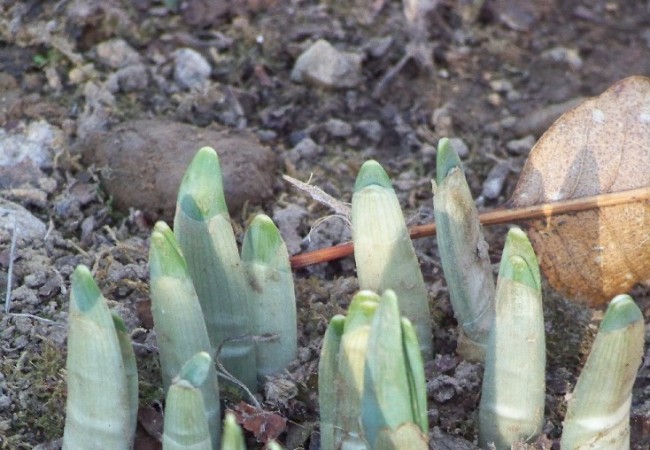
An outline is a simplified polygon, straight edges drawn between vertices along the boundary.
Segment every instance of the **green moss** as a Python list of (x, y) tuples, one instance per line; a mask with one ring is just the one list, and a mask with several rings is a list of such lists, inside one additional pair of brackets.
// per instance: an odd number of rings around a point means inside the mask
[(5, 442), (9, 448), (32, 448), (34, 444), (53, 440), (62, 436), (63, 432), (66, 394), (65, 375), (65, 353), (51, 341), (44, 340), (40, 345), (40, 351), (24, 353), (17, 359), (4, 358), (0, 365), (1, 371), (6, 375), (8, 383), (14, 392), (23, 392), (27, 394), (13, 399), (15, 408), (10, 425), (13, 436)]

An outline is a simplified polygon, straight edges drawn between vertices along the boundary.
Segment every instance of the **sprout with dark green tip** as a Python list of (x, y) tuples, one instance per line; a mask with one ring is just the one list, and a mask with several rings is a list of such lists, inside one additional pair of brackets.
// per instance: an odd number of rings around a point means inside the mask
[(392, 288), (400, 300), (399, 306), (401, 314), (410, 319), (415, 328), (423, 357), (428, 360), (433, 357), (432, 324), (427, 291), (420, 268), (398, 200), (388, 176), (379, 163), (371, 160), (363, 164), (357, 177), (352, 203), (352, 220), (354, 252), (360, 289), (381, 292)]
[(179, 188), (174, 230), (187, 263), (194, 286), (198, 295), (212, 346), (221, 350), (217, 356), (232, 375), (252, 390), (257, 391), (255, 350), (251, 334), (253, 326), (252, 312), (238, 250), (225, 201), (219, 158), (213, 148), (205, 147), (199, 150), (187, 170)]
[[(150, 285), (152, 304), (151, 308), (158, 342), (163, 380), (165, 392), (169, 389), (173, 379), (181, 370), (185, 362), (200, 352), (210, 352), (211, 348), (199, 300), (193, 286), (185, 261), (171, 229), (163, 222), (158, 222), (155, 226), (152, 235), (149, 255), (150, 277)], [(217, 375), (214, 367), (210, 366), (206, 382), (201, 385), (202, 399), (215, 447), (219, 441), (220, 417), (219, 393)]]
[(427, 417), (424, 369), (415, 331), (408, 320), (400, 318), (397, 297), (388, 289), (381, 298), (372, 291), (361, 291), (353, 297), (347, 316), (335, 316), (327, 329), (323, 343), (319, 368), (319, 398), (321, 418), (321, 447), (325, 450), (343, 448), (396, 450), (402, 448), (427, 449)]
[(542, 432), (545, 395), (545, 373), (546, 351), (540, 275), (538, 264), (533, 248), (523, 231), (515, 226), (508, 233), (502, 256), (496, 291), (496, 312), (495, 321), (488, 340), (481, 400), (479, 410), (479, 442), (484, 448), (493, 443), (496, 449), (510, 449), (515, 442), (532, 440)]
[(71, 450), (109, 448), (118, 450), (131, 448), (135, 432), (137, 408), (137, 376), (133, 371), (133, 352), (121, 321), (116, 322), (121, 327), (118, 338), (113, 317), (87, 266), (79, 265), (71, 276), (70, 310), (68, 323), (67, 384), (66, 418), (62, 448)]
[(200, 352), (185, 363), (177, 377), (175, 377), (167, 393), (165, 409), (163, 440), (163, 450), (210, 450), (218, 447), (218, 443), (213, 443), (210, 434), (209, 426), (202, 395), (200, 387), (205, 383), (212, 369), (212, 360), (206, 352)]
[(242, 262), (247, 278), (253, 310), (253, 333), (256, 337), (257, 372), (261, 382), (264, 377), (280, 373), (295, 359), (297, 351), (297, 327), (296, 304), (293, 279), (287, 249), (274, 222), (267, 215), (259, 215), (254, 218), (245, 235), (242, 250)]
[(632, 388), (643, 357), (644, 339), (644, 321), (643, 314), (629, 295), (618, 295), (610, 302), (586, 363), (568, 403), (561, 442), (562, 448), (573, 449), (628, 449), (630, 445), (630, 409), (632, 398)]
[(488, 245), (483, 237), (476, 207), (473, 200), (462, 169), (459, 157), (449, 144), (449, 139), (440, 139), (438, 147), (436, 176), (437, 186), (434, 182), (434, 212), (437, 231), (436, 236), (443, 269), (449, 291), (450, 299), (460, 330), (458, 352), (469, 360), (483, 361), (489, 333), (494, 319), (494, 303), (495, 287), (488, 252)]

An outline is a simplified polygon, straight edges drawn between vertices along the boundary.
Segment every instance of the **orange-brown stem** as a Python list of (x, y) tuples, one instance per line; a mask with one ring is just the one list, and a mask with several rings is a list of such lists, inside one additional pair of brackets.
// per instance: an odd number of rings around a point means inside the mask
[[(482, 225), (490, 225), (521, 222), (527, 220), (537, 219), (627, 203), (650, 200), (650, 186), (637, 189), (599, 195), (564, 201), (511, 209), (499, 209), (482, 213), (478, 216)], [(294, 270), (311, 265), (339, 259), (352, 254), (354, 250), (352, 241), (338, 245), (296, 255), (290, 258), (291, 266)], [(409, 233), (412, 240), (433, 235), (437, 232), (435, 222), (410, 228)]]

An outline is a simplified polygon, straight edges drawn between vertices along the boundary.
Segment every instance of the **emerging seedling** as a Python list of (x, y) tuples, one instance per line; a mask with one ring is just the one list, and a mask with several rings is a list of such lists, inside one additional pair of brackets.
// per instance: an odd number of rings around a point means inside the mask
[(432, 321), (429, 306), (427, 291), (415, 252), (404, 219), (398, 200), (388, 176), (382, 167), (375, 161), (367, 161), (361, 168), (357, 177), (352, 202), (352, 216), (354, 252), (360, 289), (382, 292), (388, 289), (393, 290), (399, 299), (399, 312), (413, 323), (424, 359), (433, 358)]
[(434, 212), (437, 228), (437, 243), (453, 309), (460, 328), (458, 352), (467, 359), (480, 361), (484, 359), (488, 337), (494, 318), (494, 303), (495, 287), (488, 252), (488, 245), (483, 237), (476, 207), (473, 200), (462, 169), (459, 157), (444, 138), (439, 142), (437, 157), (436, 180), (437, 186), (434, 185)]

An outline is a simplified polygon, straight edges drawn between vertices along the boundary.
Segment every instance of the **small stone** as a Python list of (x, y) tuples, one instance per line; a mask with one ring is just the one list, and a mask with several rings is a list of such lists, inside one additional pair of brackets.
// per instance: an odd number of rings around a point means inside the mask
[(11, 406), (12, 402), (11, 398), (7, 395), (2, 394), (4, 395), (0, 395), (0, 410), (6, 410)]
[(356, 128), (367, 138), (374, 143), (380, 142), (383, 135), (383, 128), (379, 121), (375, 120), (362, 120), (356, 123)]
[(113, 93), (117, 92), (118, 90), (127, 93), (142, 90), (146, 88), (149, 82), (149, 76), (146, 66), (142, 64), (135, 64), (123, 68), (110, 75), (106, 83), (114, 88), (109, 87), (109, 90)]
[(453, 121), (450, 110), (452, 106), (448, 103), (433, 111), (431, 121), (431, 122), (437, 134), (441, 136), (450, 136), (454, 135), (453, 125)]
[(448, 140), (451, 147), (458, 155), (462, 159), (466, 158), (469, 154), (469, 149), (466, 143), (462, 139), (458, 138), (452, 138)]
[(42, 270), (39, 270), (24, 277), (24, 282), (27, 287), (33, 288), (37, 288), (42, 286), (45, 282), (47, 278), (46, 272)]
[(490, 82), (490, 86), (493, 91), (501, 93), (507, 93), (507, 92), (512, 90), (513, 88), (512, 84), (511, 82), (507, 80), (498, 79)]
[(97, 56), (103, 64), (115, 69), (126, 67), (133, 64), (138, 64), (142, 61), (137, 51), (132, 48), (127, 42), (122, 39), (113, 39), (111, 40), (105, 41), (97, 45)]
[(510, 170), (509, 162), (502, 162), (495, 165), (489, 172), (486, 180), (483, 185), (481, 196), (488, 199), (493, 200), (498, 198), (503, 188), (507, 176)]
[(583, 61), (579, 54), (578, 49), (572, 49), (564, 47), (556, 47), (546, 51), (541, 54), (542, 59), (549, 60), (555, 62), (568, 64), (570, 68), (574, 70), (578, 70), (582, 67)]
[(291, 79), (296, 82), (302, 82), (325, 88), (349, 88), (357, 86), (362, 80), (361, 71), (362, 55), (337, 50), (326, 40), (320, 39), (298, 57), (291, 74)]
[(323, 149), (310, 138), (305, 138), (297, 144), (294, 148), (289, 151), (287, 156), (291, 162), (295, 164), (302, 160), (311, 160), (315, 158), (322, 153)]
[(351, 135), (352, 131), (352, 126), (346, 122), (335, 118), (330, 118), (325, 124), (325, 129), (331, 136), (336, 137), (346, 137)]
[(174, 80), (182, 87), (188, 89), (200, 89), (207, 84), (212, 70), (210, 65), (206, 59), (198, 52), (190, 48), (184, 48), (177, 50), (174, 54)]
[(17, 331), (23, 334), (29, 334), (33, 328), (31, 319), (24, 317), (18, 317), (15, 321)]
[(301, 248), (302, 239), (297, 230), (299, 230), (305, 217), (307, 217), (308, 213), (306, 209), (298, 205), (292, 203), (284, 208), (276, 209), (273, 214), (273, 219), (279, 229), (288, 250), (289, 254), (295, 254), (299, 252)]
[[(38, 120), (27, 125), (21, 124), (9, 133), (0, 127), (0, 167), (5, 167), (11, 170), (26, 171), (25, 163), (39, 168), (51, 168), (55, 148), (60, 147), (64, 140), (62, 131), (43, 120)], [(5, 186), (6, 179), (0, 182), (0, 186)]]
[(506, 143), (506, 147), (509, 152), (515, 155), (523, 155), (528, 153), (536, 143), (536, 139), (533, 135), (529, 135), (520, 139), (512, 140)]
[(18, 233), (17, 238), (28, 242), (37, 239), (42, 239), (45, 235), (47, 228), (46, 224), (21, 206), (6, 200), (0, 198), (0, 229), (10, 233), (14, 233), (14, 226)]
[(394, 37), (390, 36), (372, 38), (366, 45), (365, 48), (367, 52), (371, 57), (376, 58), (380, 58), (385, 55), (388, 50), (394, 41)]

